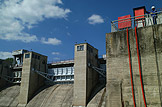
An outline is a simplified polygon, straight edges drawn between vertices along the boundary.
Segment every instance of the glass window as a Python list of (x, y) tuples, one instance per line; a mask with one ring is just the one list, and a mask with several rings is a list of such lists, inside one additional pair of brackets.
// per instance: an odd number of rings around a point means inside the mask
[(65, 76), (66, 72), (66, 68), (63, 68), (63, 73)]
[(25, 58), (29, 58), (30, 56), (30, 54), (25, 54)]
[(58, 75), (62, 75), (62, 68), (58, 68)]
[(74, 76), (71, 76), (72, 81), (74, 78)]
[(48, 69), (48, 73), (50, 74), (54, 74), (54, 70), (52, 69)]
[(71, 74), (72, 69), (70, 68), (72, 67), (68, 67), (67, 70), (68, 71), (67, 74)]
[(62, 75), (61, 80), (65, 80), (65, 76), (63, 76)]
[(54, 68), (54, 75), (58, 75), (57, 68)]
[(70, 73), (74, 74), (74, 67), (70, 68), (72, 69), (72, 72)]
[(67, 76), (66, 79), (69, 80), (70, 80), (70, 76)]
[(58, 80), (60, 80), (60, 76), (59, 76), (55, 78)]
[(79, 45), (81, 46), (77, 46), (77, 51), (83, 51), (84, 49), (84, 45)]

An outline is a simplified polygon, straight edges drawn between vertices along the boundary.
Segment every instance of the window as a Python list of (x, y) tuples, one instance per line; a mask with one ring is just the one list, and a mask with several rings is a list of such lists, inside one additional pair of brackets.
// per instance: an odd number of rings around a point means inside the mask
[(83, 51), (84, 49), (84, 45), (79, 45), (81, 46), (77, 46), (77, 51)]
[(63, 74), (66, 75), (66, 68), (63, 68)]
[(25, 54), (25, 58), (29, 58), (30, 56), (30, 54)]
[(62, 68), (58, 68), (58, 75), (62, 75)]
[(57, 68), (54, 68), (54, 75), (58, 75)]
[(71, 76), (72, 81), (74, 78), (74, 76)]
[(70, 76), (67, 76), (66, 79), (69, 80), (70, 80)]
[(65, 76), (63, 76), (62, 75), (61, 80), (65, 80)]
[(70, 75), (72, 71), (71, 67), (67, 67), (67, 71), (69, 72), (66, 73)]
[(60, 80), (60, 76), (59, 76), (55, 78), (58, 80)]

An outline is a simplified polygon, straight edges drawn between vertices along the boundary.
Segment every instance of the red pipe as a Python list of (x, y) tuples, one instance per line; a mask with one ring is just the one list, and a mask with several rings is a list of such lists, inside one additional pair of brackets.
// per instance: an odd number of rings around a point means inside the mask
[(143, 84), (142, 79), (141, 67), (141, 63), (139, 55), (139, 49), (137, 35), (137, 27), (135, 27), (135, 35), (136, 41), (137, 53), (138, 59), (139, 71), (140, 79), (142, 91), (144, 103), (145, 105), (145, 107), (147, 107), (146, 100), (144, 92), (144, 88)]
[(134, 107), (136, 107), (135, 99), (134, 90), (133, 80), (132, 69), (131, 56), (130, 51), (130, 49), (129, 45), (130, 47), (129, 42), (128, 31), (128, 27), (127, 29), (127, 43), (128, 49), (129, 61), (130, 73), (131, 81), (132, 93), (133, 99)]

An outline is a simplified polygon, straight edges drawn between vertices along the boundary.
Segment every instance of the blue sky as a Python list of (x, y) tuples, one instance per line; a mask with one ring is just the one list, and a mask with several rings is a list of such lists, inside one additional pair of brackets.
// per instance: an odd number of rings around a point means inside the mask
[(99, 55), (106, 54), (105, 34), (110, 32), (111, 28), (110, 23), (111, 20), (116, 20), (118, 17), (130, 14), (133, 16), (133, 8), (142, 6), (146, 6), (146, 10), (151, 10), (150, 9), (153, 4), (157, 8), (162, 8), (162, 0), (0, 0), (0, 59), (4, 59), (11, 56), (11, 52), (14, 50), (25, 49), (34, 51), (48, 56), (48, 61), (55, 61), (60, 60), (73, 59), (74, 55), (74, 45), (77, 41), (77, 43), (84, 43), (86, 39), (86, 41), (90, 44), (95, 47), (99, 50)]

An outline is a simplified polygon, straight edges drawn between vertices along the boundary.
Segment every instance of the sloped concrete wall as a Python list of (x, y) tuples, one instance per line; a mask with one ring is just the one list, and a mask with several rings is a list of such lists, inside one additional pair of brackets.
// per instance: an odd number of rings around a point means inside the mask
[(19, 85), (16, 85), (8, 87), (3, 87), (3, 90), (0, 91), (0, 107), (17, 107), (18, 103), (18, 97), (20, 90), (20, 86)]
[(43, 90), (39, 93), (30, 101), (29, 102), (27, 105), (27, 107), (34, 107), (32, 106), (37, 107), (71, 107), (73, 99), (73, 85), (71, 84), (65, 84), (61, 85), (55, 85), (47, 88)]
[[(107, 84), (106, 89), (107, 97), (107, 101), (106, 107), (122, 107), (133, 106), (133, 101), (131, 83), (129, 67), (129, 60), (127, 42), (127, 38), (126, 31), (118, 31), (120, 32), (115, 32), (106, 34), (106, 42), (107, 64)], [(144, 88), (146, 100), (147, 105), (151, 107), (161, 107), (162, 87), (161, 89), (162, 73), (162, 25), (153, 25), (155, 26), (150, 26), (137, 29), (137, 32), (139, 40), (140, 55), (141, 61), (142, 74), (143, 78)], [(130, 30), (129, 31), (129, 36), (130, 44), (131, 56), (133, 72), (134, 88), (137, 107), (144, 107), (144, 105), (141, 88), (139, 73), (138, 59), (137, 55), (136, 46), (136, 42), (134, 29)]]

